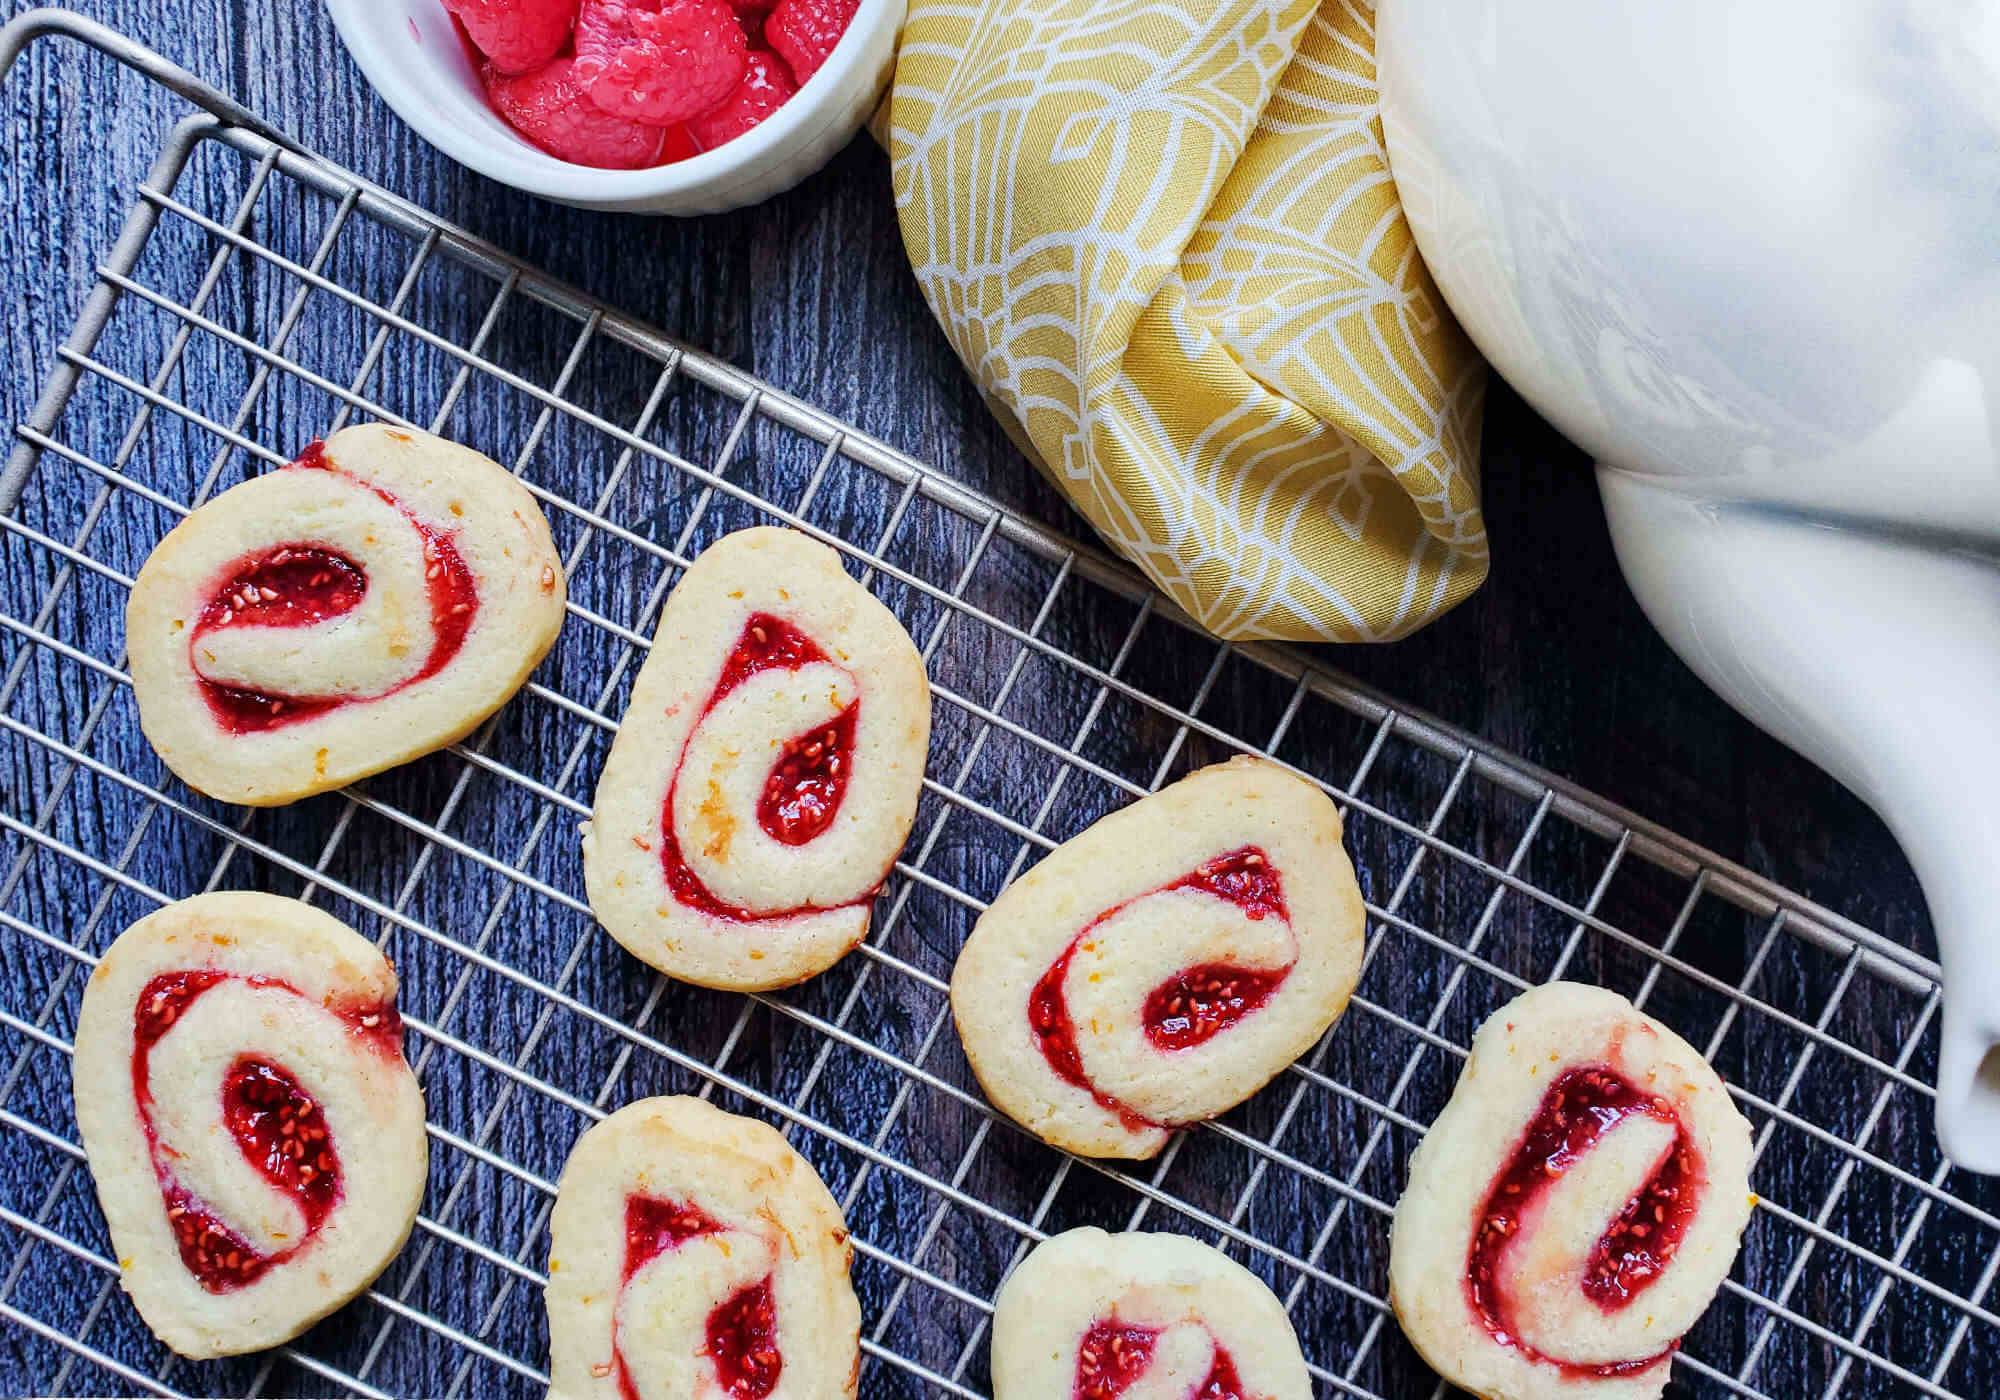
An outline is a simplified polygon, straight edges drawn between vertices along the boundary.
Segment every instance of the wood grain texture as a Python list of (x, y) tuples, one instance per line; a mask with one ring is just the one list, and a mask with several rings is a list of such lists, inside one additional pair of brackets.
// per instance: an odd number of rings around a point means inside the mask
[[(255, 840), (450, 937), (422, 938), (337, 896), (326, 905), (386, 941), (404, 976), (406, 1005), (441, 1034), (416, 1038), (434, 1122), (523, 1170), (552, 1180), (584, 1119), (574, 1106), (699, 1085), (683, 1063), (607, 1030), (614, 1020), (790, 1102), (915, 1171), (957, 1180), (964, 1192), (1041, 1223), (1197, 1227), (1129, 1186), (1074, 1168), (953, 1096), (847, 1047), (821, 1062), (816, 1017), (975, 1093), (933, 986), (859, 959), (739, 1022), (737, 999), (661, 987), (580, 913), (572, 812), (444, 756), (370, 783), (369, 808), (332, 796), (250, 820)], [(234, 94), (330, 158), (1062, 531), (1082, 527), (994, 424), (930, 318), (901, 255), (883, 157), (863, 140), (797, 190), (758, 209), (684, 223), (588, 214), (530, 200), (452, 165), (413, 136), (366, 87), (318, 6), (99, 0), (85, 8)], [(1828, 778), (1733, 715), (1664, 648), (1620, 581), (1585, 461), (1502, 387), (1495, 389), (1483, 455), (1494, 572), (1472, 601), (1410, 642), (1328, 654), (1329, 663), (1622, 803), (1907, 944), (1934, 952), (1914, 878), (1881, 824)], [(1200, 1135), (1159, 1169), (1166, 1190), (1312, 1262), (1295, 1314), (1313, 1360), (1384, 1396), (1429, 1396), (1433, 1383), (1378, 1308), (1327, 1280), (1380, 1289), (1392, 1202), (1414, 1137), (1319, 1083), (1261, 1095), (1226, 1122), (1303, 1158), (1310, 1173), (1279, 1171), (1220, 1135)], [(1674, 945), (1692, 966), (1785, 1008), (1784, 1021), (1669, 973), (1648, 1004), (1700, 1045), (1716, 1033), (1725, 1074), (1926, 1182), (1939, 1170), (1927, 1099), (1801, 1032), (1803, 1022), (1894, 1062), (1921, 1023), (1923, 1003), (1708, 898)], [(10, 424), (24, 416), (177, 105), (73, 46), (40, 44), (2, 89), (8, 147), (0, 173), (0, 273), (11, 305), (0, 399)], [(1462, 1046), (1505, 985), (1439, 949), (1478, 940), (1483, 965), (1547, 977), (1572, 941), (1572, 921), (1357, 809), (1349, 838), (1370, 901), (1393, 909), (1361, 990), (1384, 1014), (1351, 1012), (1320, 1063), (1330, 1077), (1386, 1099), (1418, 1044), (1399, 1015)], [(1315, 700), (1288, 723), (1280, 755), (1417, 824), (1461, 849), (1582, 906), (1604, 877), (1611, 844), (1577, 829), (1403, 741), (1370, 753), (1371, 727)], [(937, 635), (932, 675), (1016, 724), (1140, 784), (1222, 755), (1223, 747), (1119, 696), (1060, 664), (1022, 649), (900, 583), (876, 583), (921, 643)], [(435, 1143), (427, 1215), (486, 1252), (422, 1234), (381, 1285), (532, 1370), (547, 1358), (538, 1290), (493, 1256), (541, 1267), (547, 1199), (531, 1182)], [(217, 882), (301, 892), (299, 876), (95, 775), (64, 781), (56, 754), (7, 734), (4, 810), (174, 896)], [(2000, 1234), (1873, 1166), (1844, 1177), (1841, 1153), (1798, 1129), (1779, 1127), (1757, 1172), (1768, 1199), (1958, 1292), (1979, 1286)], [(1257, 745), (1284, 716), (1291, 689), (1166, 624), (1072, 580), (1041, 622), (1041, 636), (1119, 674)], [(0, 1301), (189, 1393), (340, 1393), (341, 1386), (295, 1362), (171, 1365), (92, 1266), (0, 1224)], [(1867, 1346), (1926, 1376), (1961, 1313), (1915, 1285), (1763, 1212), (1739, 1276), (1832, 1334), (1848, 1335), (1889, 1278)], [(904, 1173), (805, 1132), (799, 1142), (852, 1205), (856, 1233), (972, 1293), (989, 1296), (1018, 1238)], [(932, 774), (1011, 822), (1065, 836), (1121, 799), (1116, 789), (967, 711), (940, 705)], [(76, 961), (22, 937), (0, 937), (0, 1108), (73, 1142), (67, 1059), (19, 1026), (67, 1038), (77, 994)], [(242, 817), (171, 785), (137, 735), (128, 693), (7, 634), (0, 663), (24, 669), (4, 712), (231, 825)], [(396, 1393), (536, 1394), (531, 1380), (365, 1303), (304, 1338), (303, 1352)], [(91, 951), (153, 905), (145, 896), (11, 831), (0, 836), (0, 912)], [(867, 1258), (856, 1277), (881, 1345), (949, 1375), (968, 1344), (967, 1385), (985, 1385), (978, 1310)], [(255, 361), (198, 337), (169, 393), (227, 416), (242, 403), (246, 436), (286, 451), (326, 424), (334, 402), (289, 379), (250, 397)], [(86, 1175), (64, 1152), (0, 1122), (0, 1204), (100, 1253), (105, 1247)], [(912, 850), (928, 875), (986, 898), (1036, 849), (999, 821), (931, 799)], [(488, 751), (573, 801), (588, 802), (604, 736), (543, 702), (508, 708)], [(666, 573), (652, 555), (559, 519), (558, 545), (582, 550), (573, 597), (601, 615), (646, 632)], [(1917, 1393), (1796, 1322), (1778, 1323), (1752, 1382), (1771, 1395)], [(882, 949), (934, 978), (945, 975), (973, 910), (914, 883), (884, 904)], [(133, 474), (182, 501), (216, 462), (225, 485), (247, 468), (211, 436), (158, 416), (139, 437)], [(125, 1393), (126, 1382), (0, 1320), (0, 1392)], [(576, 625), (538, 678), (615, 716), (631, 679), (616, 637)], [(642, 459), (607, 499), (606, 515), (647, 539), (672, 545), (700, 498), (669, 470)], [(611, 481), (616, 444), (558, 418), (535, 443), (528, 478), (587, 501)], [(1599, 890), (1603, 918), (1657, 946), (1684, 909), (1688, 882), (1627, 863)], [(919, 504), (886, 548), (902, 568), (949, 589), (979, 536), (973, 524)], [(1048, 562), (995, 543), (964, 590), (980, 608), (1027, 628), (1055, 577)], [(508, 460), (536, 431), (532, 402), (477, 378), (450, 411), (445, 430)], [(373, 323), (321, 294), (307, 299), (288, 351), (339, 380), (359, 369)], [(659, 366), (593, 345), (564, 387), (596, 413), (638, 423)], [(537, 384), (557, 384), (576, 327), (532, 308), (509, 308), (488, 352)], [(375, 400), (423, 418), (442, 405), (455, 365), (397, 337), (366, 384)], [(297, 286), (238, 258), (219, 279), (208, 314), (253, 339), (273, 333)], [(119, 659), (122, 591), (87, 578), (66, 589), (48, 628), (106, 663)], [(845, 537), (873, 542), (896, 493), (858, 468), (830, 473), (811, 518)], [(329, 277), (379, 300), (393, 296), (411, 249), (378, 229), (353, 228), (328, 258)], [(411, 317), (462, 340), (474, 333), (493, 288), (441, 267), (411, 292)], [(676, 387), (660, 409), (653, 439), (712, 462), (736, 406)], [(90, 553), (130, 575), (170, 516), (120, 492), (89, 539)], [(92, 382), (65, 416), (63, 439), (110, 461), (135, 415), (132, 395)], [(731, 477), (796, 496), (816, 453), (759, 424)], [(1692, 1354), (1731, 1371), (1751, 1352), (1768, 1314), (1728, 1296), (1691, 1341)], [(187, 296), (214, 249), (195, 229), (163, 223), (140, 279)], [(167, 347), (174, 323), (127, 301), (101, 354), (143, 379)], [(46, 463), (21, 509), (28, 522), (73, 533), (97, 483)], [(304, 261), (327, 214), (318, 197), (274, 187), (259, 228)], [(34, 618), (57, 573), (50, 551), (6, 538), (6, 614)], [(1586, 935), (1563, 967), (1633, 994), (1652, 964), (1616, 940)], [(1965, 1396), (2000, 1392), (2000, 1333), (1976, 1320), (1942, 1383)], [(187, 202), (214, 213), (242, 192), (243, 161), (211, 149), (182, 178)], [(1425, 1122), (1448, 1093), (1457, 1061), (1441, 1050), (1420, 1055), (1400, 1107)], [(463, 952), (471, 947), (562, 989), (581, 1009), (557, 1008)], [(864, 1395), (939, 1395), (892, 1365), (870, 1363)], [(1935, 1068), (1935, 1027), (1914, 1036), (1907, 1072), (1927, 1083)], [(718, 503), (696, 523), (696, 544), (752, 513)], [(1992, 1188), (1954, 1173), (1943, 1185), (1993, 1211)], [(508, 1077), (516, 1060), (572, 1097), (556, 1099)], [(1236, 1248), (1283, 1291), (1303, 1275)], [(1676, 1388), (1707, 1396), (1725, 1388), (1682, 1365)], [(526, 870), (544, 895), (475, 854)]]

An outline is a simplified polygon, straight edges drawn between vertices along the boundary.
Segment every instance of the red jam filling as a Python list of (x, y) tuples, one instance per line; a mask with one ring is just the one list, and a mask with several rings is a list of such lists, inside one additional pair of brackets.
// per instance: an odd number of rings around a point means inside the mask
[(1162, 892), (1189, 889), (1205, 892), (1241, 907), (1250, 919), (1256, 920), (1274, 914), (1282, 919), (1288, 918), (1278, 875), (1261, 848), (1244, 847), (1209, 861), (1186, 877), (1165, 887)]
[[(855, 701), (826, 725), (792, 738), (767, 779), (756, 810), (760, 826), (775, 839), (789, 846), (803, 845), (823, 833), (836, 816), (846, 791), (859, 701)], [(781, 618), (762, 612), (751, 615), (724, 665), (715, 688), (701, 712), (704, 717), (750, 676), (771, 669), (793, 670), (829, 659), (805, 632)], [(797, 910), (760, 913), (728, 904), (714, 896), (685, 861), (674, 828), (674, 805), (679, 776), (677, 769), (662, 806), (661, 861), (667, 885), (679, 903), (719, 919), (746, 923), (793, 916)]]
[[(743, 1400), (763, 1400), (776, 1386), (783, 1364), (777, 1347), (775, 1309), (769, 1277), (739, 1291), (712, 1309), (706, 1323), (706, 1351), (725, 1394)], [(626, 1242), (622, 1278), (626, 1283), (651, 1260), (692, 1238), (725, 1228), (693, 1206), (633, 1193), (626, 1201)], [(619, 1388), (624, 1400), (637, 1400), (637, 1391), (617, 1342), (615, 1321), (613, 1342)]]
[(776, 1343), (776, 1318), (770, 1278), (741, 1290), (712, 1310), (706, 1325), (707, 1352), (725, 1394), (740, 1400), (762, 1400), (775, 1388), (782, 1370), (782, 1358)]
[(768, 613), (756, 613), (748, 619), (735, 647), (726, 661), (708, 705), (708, 710), (753, 675), (772, 669), (794, 670), (827, 660), (824, 652), (805, 632), (789, 622)]
[(1286, 976), (1286, 971), (1255, 971), (1222, 964), (1203, 964), (1188, 969), (1163, 983), (1149, 995), (1144, 1008), (1144, 1024), (1149, 1041), (1157, 1048), (1169, 1052), (1198, 1046), (1262, 1006)]
[[(152, 1047), (175, 1023), (195, 997), (230, 977), (228, 973), (216, 970), (196, 970), (156, 975), (143, 989), (135, 1007), (134, 1046), (135, 1090), (145, 1091), (145, 1082), (137, 1075)], [(253, 985), (266, 985), (265, 979), (250, 979)]]
[[(135, 1010), (132, 1069), (135, 1095), (164, 1202), (183, 1263), (207, 1291), (220, 1294), (250, 1284), (303, 1247), (314, 1236), (342, 1196), (340, 1163), (316, 1104), (289, 1071), (268, 1061), (246, 1056), (231, 1066), (222, 1083), (221, 1119), (249, 1163), (298, 1207), (306, 1223), (303, 1237), (279, 1252), (264, 1255), (228, 1227), (213, 1209), (184, 1187), (172, 1173), (172, 1152), (159, 1138), (154, 1123), (149, 1064), (152, 1048), (200, 995), (233, 977), (255, 987), (274, 987), (297, 995), (296, 989), (276, 979), (247, 977), (211, 969), (160, 974), (141, 991)], [(401, 1022), (393, 1007), (377, 1006), (337, 1011), (352, 1023), (356, 1033), (387, 1053), (400, 1054)]]
[(1114, 1400), (1147, 1370), (1158, 1334), (1157, 1330), (1118, 1324), (1114, 1321), (1100, 1319), (1094, 1322), (1085, 1334), (1079, 1350), (1073, 1400)]
[(209, 1293), (223, 1294), (254, 1282), (284, 1256), (266, 1256), (259, 1253), (186, 1190), (170, 1180), (162, 1185), (163, 1197), (183, 1265)]
[[(1148, 1368), (1159, 1334), (1159, 1330), (1121, 1324), (1113, 1320), (1099, 1319), (1087, 1331), (1079, 1348), (1073, 1400), (1113, 1400), (1125, 1392)], [(1217, 1345), (1209, 1374), (1191, 1400), (1245, 1400), (1242, 1384), (1229, 1352)]]
[[(299, 540), (239, 559), (228, 567), (197, 622), (189, 646), (211, 631), (248, 626), (283, 628), (308, 626), (342, 615), (359, 605), (367, 590), (367, 574), (354, 560), (321, 545)], [(450, 538), (414, 517), (390, 492), (374, 487), (378, 496), (405, 516), (422, 541), (435, 640), (423, 668), (395, 691), (437, 674), (458, 651), (477, 611), (477, 593), (471, 572)], [(344, 697), (307, 696), (240, 688), (200, 680), (202, 691), (219, 724), (232, 734), (259, 732), (301, 721), (352, 701)], [(315, 440), (288, 469), (339, 471), (325, 457), (323, 445)]]
[(221, 589), (204, 610), (199, 625), (203, 630), (235, 624), (290, 627), (314, 623), (349, 612), (360, 602), (367, 584), (361, 568), (343, 555), (310, 543), (281, 544), (262, 556), (255, 556)]
[(693, 1237), (718, 1231), (723, 1227), (693, 1207), (657, 1198), (634, 1194), (627, 1197), (626, 1208), (626, 1247), (622, 1277), (627, 1283), (637, 1271), (654, 1258)]
[(1218, 1345), (1210, 1372), (1201, 1389), (1196, 1392), (1195, 1400), (1245, 1400), (1245, 1391), (1230, 1354)]
[[(1091, 931), (1139, 899), (1185, 889), (1198, 890), (1239, 906), (1254, 921), (1269, 916), (1288, 919), (1279, 878), (1262, 849), (1245, 847), (1213, 859), (1181, 879), (1104, 911), (1091, 921), (1039, 979), (1030, 994), (1028, 1015), (1045, 1059), (1060, 1079), (1090, 1091), (1100, 1106), (1118, 1114), (1129, 1130), (1158, 1126), (1096, 1089), (1084, 1072), (1063, 987), (1075, 950)], [(1149, 993), (1143, 1012), (1147, 1039), (1160, 1050), (1171, 1052), (1200, 1045), (1262, 1006), (1289, 974), (1289, 969), (1256, 970), (1209, 962), (1182, 970)]]
[(1511, 1309), (1495, 1271), (1533, 1203), (1619, 1123), (1638, 1114), (1653, 1117), (1676, 1128), (1675, 1142), (1594, 1246), (1580, 1286), (1586, 1297), (1607, 1313), (1627, 1306), (1665, 1271), (1682, 1241), (1696, 1209), (1703, 1178), (1700, 1159), (1678, 1114), (1665, 1098), (1642, 1091), (1608, 1067), (1578, 1067), (1564, 1072), (1550, 1085), (1518, 1148), (1497, 1174), (1482, 1209), (1483, 1220), (1469, 1253), (1465, 1287), (1473, 1309), (1496, 1340), (1575, 1375), (1606, 1377), (1631, 1374), (1653, 1367), (1674, 1348), (1631, 1361), (1597, 1364), (1577, 1363), (1536, 1351), (1518, 1336), (1510, 1321)]
[(1066, 1082), (1089, 1091), (1100, 1106), (1117, 1115), (1128, 1131), (1139, 1132), (1158, 1125), (1133, 1111), (1094, 1086), (1083, 1069), (1074, 1026), (1062, 988), (1077, 946), (1074, 941), (1042, 976), (1030, 992), (1028, 1016), (1045, 1059), (1053, 1071)]
[(292, 1199), (304, 1215), (309, 1233), (321, 1225), (340, 1195), (340, 1165), (317, 1106), (292, 1075), (268, 1061), (246, 1057), (236, 1063), (225, 1078), (223, 1090), (223, 1120), (249, 1160), (268, 1181)]
[(820, 836), (832, 822), (845, 792), (850, 769), (858, 705), (850, 705), (829, 725), (789, 739), (761, 794), (757, 813), (760, 826), (777, 841), (789, 846), (801, 846)]

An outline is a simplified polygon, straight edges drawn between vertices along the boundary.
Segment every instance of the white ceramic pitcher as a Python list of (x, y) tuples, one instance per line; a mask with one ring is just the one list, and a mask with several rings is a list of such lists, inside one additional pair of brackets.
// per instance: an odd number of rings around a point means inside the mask
[(1912, 858), (1929, 903), (1947, 969), (1937, 1120), (1945, 1152), (1971, 1170), (2000, 1173), (2000, 489), (1993, 432), (2000, 396), (2000, 2), (1970, 0), (1378, 0), (1377, 24), (1384, 121), (1393, 169), (1425, 258), (1453, 309), (1494, 366), (1546, 417), (1594, 456), (1619, 560), (1646, 613), (1696, 672), (1755, 721), (1827, 768), (1881, 812)]

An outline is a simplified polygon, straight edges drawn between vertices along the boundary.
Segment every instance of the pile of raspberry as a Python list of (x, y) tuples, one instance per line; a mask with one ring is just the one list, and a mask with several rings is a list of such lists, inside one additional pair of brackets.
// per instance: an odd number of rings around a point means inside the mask
[(789, 99), (825, 62), (853, 17), (860, 0), (444, 0), (480, 57), (486, 95), (505, 120), (532, 143), (560, 159), (598, 168), (635, 169), (676, 161), (713, 148), (752, 128)]

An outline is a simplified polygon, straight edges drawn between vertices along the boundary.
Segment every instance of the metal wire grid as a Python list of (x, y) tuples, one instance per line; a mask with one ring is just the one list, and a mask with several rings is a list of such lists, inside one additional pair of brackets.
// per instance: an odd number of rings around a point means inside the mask
[[(1291, 1309), (1321, 1394), (1386, 1397), (1441, 1392), (1398, 1335), (1383, 1301), (1388, 1216), (1423, 1126), (1444, 1102), (1478, 1020), (1525, 985), (1567, 974), (1620, 988), (1704, 1046), (1757, 1126), (1759, 1207), (1735, 1275), (1676, 1365), (1677, 1383), (1698, 1394), (1991, 1394), (2000, 1324), (1990, 1304), (2000, 1225), (1987, 1183), (1952, 1173), (1913, 1122), (1929, 1119), (1938, 1001), (1934, 966), (1691, 845), (1277, 648), (1216, 646), (1104, 558), (1010, 515), (902, 456), (258, 132), (203, 115), (172, 132), (48, 380), (9, 469), (0, 718), (7, 753), (0, 947), (0, 1232), (6, 1235), (0, 1389), (60, 1393), (530, 1393), (547, 1382), (539, 1287), (553, 1181), (576, 1134), (610, 1108), (650, 1092), (697, 1092), (779, 1123), (825, 1175), (854, 1225), (869, 1395), (985, 1394), (984, 1330), (998, 1281), (1035, 1239), (1079, 1223), (1180, 1230), (1219, 1242), (1270, 1282)], [(119, 929), (163, 900), (218, 886), (272, 888), (317, 902), (379, 938), (402, 970), (411, 1052), (431, 1105), (431, 1184), (413, 1242), (361, 1303), (271, 1355), (194, 1366), (163, 1351), (124, 1303), (76, 1142), (66, 1057), (83, 975)], [(271, 813), (223, 808), (173, 782), (138, 737), (119, 636), (125, 590), (152, 540), (195, 503), (357, 415), (446, 431), (505, 459), (547, 506), (574, 580), (565, 641), (518, 700), (468, 743), (345, 793)], [(757, 519), (791, 523), (832, 542), (919, 639), (938, 698), (934, 747), (917, 828), (862, 953), (802, 990), (743, 999), (670, 985), (625, 957), (588, 919), (572, 838), (666, 589), (702, 544)], [(1265, 752), (1325, 783), (1341, 804), (1372, 917), (1361, 993), (1324, 1044), (1248, 1104), (1130, 1171), (1054, 1154), (987, 1110), (946, 1026), (949, 959), (991, 895), (1057, 840), (1192, 767), (1242, 749)], [(64, 26), (134, 63), (144, 52), (81, 23)]]

